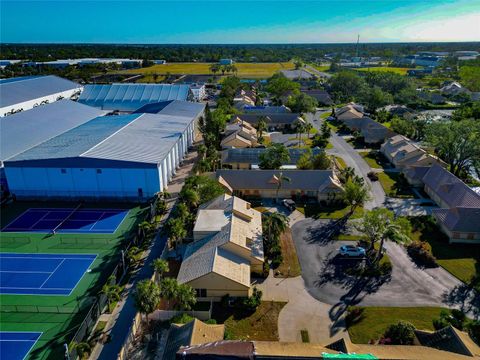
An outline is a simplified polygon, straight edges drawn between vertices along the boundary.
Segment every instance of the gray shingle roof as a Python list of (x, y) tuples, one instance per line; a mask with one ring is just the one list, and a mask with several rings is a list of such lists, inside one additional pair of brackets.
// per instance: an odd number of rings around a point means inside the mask
[(263, 190), (270, 189), (275, 190), (278, 186), (270, 180), (275, 176), (279, 176), (280, 172), (291, 180), (290, 182), (285, 181), (282, 185), (283, 190), (288, 189), (295, 190), (300, 189), (306, 191), (316, 191), (326, 186), (333, 183), (333, 174), (332, 170), (217, 170), (216, 175), (223, 178), (233, 189), (238, 190), (256, 190), (254, 189)]
[(314, 98), (320, 103), (322, 104), (329, 105), (333, 104), (333, 101), (330, 95), (327, 91), (323, 90), (301, 90), (301, 92)]
[(71, 81), (52, 75), (47, 76), (32, 76), (4, 79), (0, 79), (0, 107), (5, 107), (47, 96), (62, 92), (69, 90), (80, 89), (81, 85)]
[(154, 84), (113, 84), (109, 85), (86, 85), (79, 99), (79, 101), (85, 104), (96, 107), (109, 110), (134, 111), (147, 104), (172, 100), (182, 100), (184, 101), (188, 99), (190, 90), (188, 85)]
[(476, 232), (480, 233), (480, 208), (474, 208), (457, 207), (449, 209), (434, 209), (431, 213), (451, 231), (462, 232)]
[(268, 125), (291, 125), (295, 123), (300, 116), (300, 114), (296, 113), (271, 113), (253, 114), (247, 113), (249, 114), (242, 114), (236, 115), (231, 119), (239, 118), (243, 121), (256, 125), (260, 120), (260, 119), (264, 118)]
[[(260, 154), (264, 153), (268, 149), (262, 148), (235, 148), (233, 149), (229, 149), (222, 151), (222, 163), (249, 163), (255, 165), (260, 162)], [(290, 160), (282, 165), (295, 165), (303, 154), (308, 151), (305, 149), (288, 149)], [(318, 149), (312, 149), (312, 155), (316, 155), (322, 152), (322, 150), (317, 148)]]
[(423, 182), (430, 188), (450, 207), (480, 207), (480, 195), (477, 194), (462, 181), (454, 175), (439, 165), (435, 164), (430, 169), (423, 178)]
[(104, 111), (65, 99), (58, 101), (5, 117), (0, 118), (0, 149), (1, 161), (6, 160), (31, 148), (47, 140), (57, 136), (90, 120), (103, 114)]

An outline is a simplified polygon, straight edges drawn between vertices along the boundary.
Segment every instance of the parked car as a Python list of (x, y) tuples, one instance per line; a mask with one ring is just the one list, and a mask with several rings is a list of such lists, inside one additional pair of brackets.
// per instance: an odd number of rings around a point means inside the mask
[(367, 174), (368, 178), (372, 181), (377, 181), (379, 180), (378, 175), (378, 174), (372, 171)]
[(294, 211), (296, 208), (295, 202), (293, 200), (289, 199), (284, 199), (282, 202), (282, 203), (285, 207), (291, 211)]
[(350, 257), (363, 257), (366, 255), (366, 251), (363, 247), (351, 245), (345, 245), (340, 247), (339, 251), (340, 255)]

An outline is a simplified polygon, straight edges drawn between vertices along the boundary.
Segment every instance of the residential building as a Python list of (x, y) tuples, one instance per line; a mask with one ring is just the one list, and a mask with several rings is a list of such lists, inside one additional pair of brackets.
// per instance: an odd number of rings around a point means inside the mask
[(167, 61), (165, 60), (153, 60), (153, 63), (157, 65), (163, 65), (167, 64)]
[(223, 358), (228, 359), (262, 360), (283, 359), (347, 359), (384, 360), (416, 360), (420, 359), (439, 360), (467, 360), (480, 357), (480, 347), (474, 343), (468, 334), (455, 329), (450, 326), (432, 333), (417, 331), (414, 341), (414, 345), (388, 345), (354, 344), (347, 338), (343, 338), (331, 343), (296, 343), (269, 341), (221, 340), (194, 345), (181, 346), (177, 353), (176, 360), (202, 360)]
[(446, 234), (449, 238), (451, 243), (480, 243), (480, 196), (463, 182), (454, 175), (439, 165), (435, 164), (428, 170), (423, 178), (425, 192), (435, 201), (440, 208), (432, 211), (432, 214), (436, 219), (440, 227)]
[(263, 268), (264, 257), (261, 213), (251, 207), (250, 203), (234, 196), (223, 194), (200, 207), (193, 231), (194, 242), (186, 246), (177, 279), (179, 283), (189, 285), (196, 290), (198, 299), (219, 301), (222, 297), (228, 294), (233, 297), (245, 297), (249, 296), (251, 288), (250, 276), (252, 272), (261, 272)]
[[(258, 169), (258, 165), (260, 162), (260, 155), (266, 151), (266, 148), (234, 148), (232, 149), (227, 149), (222, 151), (221, 158), (221, 164), (223, 168), (240, 169)], [(289, 161), (283, 164), (285, 169), (295, 169), (297, 163), (301, 156), (309, 150), (305, 149), (288, 148), (290, 158)], [(323, 150), (315, 147), (311, 152), (313, 156), (320, 154)]]
[(421, 91), (418, 93), (418, 97), (423, 100), (432, 104), (437, 105), (441, 104), (445, 104), (447, 99), (440, 94), (432, 92), (426, 91)]
[(0, 60), (0, 69), (5, 69), (5, 67), (21, 63), (24, 60), (13, 60), (4, 59)]
[[(227, 170), (217, 170), (216, 175), (218, 180), (230, 194), (238, 195), (243, 197), (262, 198), (290, 198), (298, 200), (307, 200), (331, 202), (339, 199), (343, 192), (342, 186), (335, 174), (332, 170), (258, 170), (254, 171), (236, 170)], [(290, 181), (282, 180), (282, 177), (288, 177)]]
[(434, 164), (439, 164), (446, 165), (437, 157), (429, 154), (408, 138), (402, 135), (395, 135), (384, 142), (381, 146), (380, 151), (396, 168), (403, 169), (413, 166), (428, 167)]
[(244, 113), (249, 114), (264, 114), (285, 113), (291, 113), (291, 110), (287, 107), (284, 105), (280, 105), (282, 106), (245, 106), (243, 109)]
[[(351, 109), (341, 113), (340, 117), (343, 123), (350, 131), (359, 133), (361, 137), (363, 137), (365, 143), (370, 144), (376, 144), (383, 143), (387, 139), (395, 135), (395, 133), (383, 125), (366, 116), (356, 117), (361, 113), (354, 109)], [(336, 118), (340, 120), (338, 116)]]
[(430, 168), (430, 166), (420, 166), (412, 165), (414, 166), (410, 166), (403, 168), (402, 173), (409, 184), (415, 187), (417, 187), (421, 188), (424, 186), (423, 179), (423, 178)]
[(224, 339), (225, 327), (223, 324), (219, 325), (215, 324), (213, 325), (205, 323), (195, 318), (195, 319), (186, 324), (171, 324), (168, 331), (167, 340), (163, 351), (162, 360), (175, 360), (176, 354), (180, 347), (189, 346), (200, 345), (205, 343), (209, 343), (217, 341), (221, 341)]
[(59, 135), (96, 117), (102, 115), (106, 112), (66, 99), (64, 99), (5, 117), (0, 118), (0, 178), (3, 189), (7, 189), (7, 184), (4, 169), (4, 162), (13, 157), (49, 139)]
[(203, 111), (204, 104), (190, 103), (190, 116), (186, 116), (187, 110), (178, 115), (169, 115), (168, 111), (173, 111), (171, 104), (157, 114), (145, 113), (137, 113), (126, 115), (96, 117), (59, 135), (52, 137), (37, 145), (4, 161), (6, 178), (11, 192), (18, 198), (35, 199), (109, 199), (129, 201), (142, 201), (165, 189), (194, 139), (199, 113), (199, 107)]
[(4, 79), (0, 79), (0, 117), (6, 116), (21, 111), (28, 110), (40, 105), (51, 103), (64, 98), (68, 99), (79, 94), (84, 87), (76, 83), (53, 75), (48, 76), (30, 76)]
[(243, 122), (247, 122), (254, 126), (256, 126), (263, 119), (266, 123), (269, 131), (275, 131), (292, 130), (298, 122), (304, 122), (300, 114), (296, 113), (266, 113), (256, 114), (249, 113), (245, 114), (239, 114), (235, 115), (231, 118), (230, 123)]
[(301, 92), (316, 99), (319, 104), (325, 106), (329, 106), (333, 104), (333, 101), (330, 95), (327, 91), (323, 90), (301, 90)]
[(186, 101), (192, 99), (192, 94), (188, 85), (154, 84), (137, 84), (116, 83), (108, 85), (86, 85), (78, 101), (84, 104), (106, 110), (114, 110), (124, 112), (132, 112), (147, 104), (175, 100)]
[(360, 119), (364, 117), (363, 111), (364, 111), (362, 106), (352, 103), (349, 104), (339, 109), (335, 109), (335, 118), (340, 121), (344, 121), (348, 120), (351, 121), (356, 119)]
[(221, 146), (223, 149), (232, 148), (244, 148), (256, 146), (258, 144), (257, 137), (257, 131), (250, 123), (241, 121), (237, 121), (226, 126), (225, 132), (224, 133), (225, 137), (221, 140)]

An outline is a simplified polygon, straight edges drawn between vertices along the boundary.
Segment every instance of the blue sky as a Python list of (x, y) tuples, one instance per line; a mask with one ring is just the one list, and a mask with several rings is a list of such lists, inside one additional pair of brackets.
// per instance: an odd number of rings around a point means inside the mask
[(354, 42), (359, 33), (363, 42), (440, 41), (480, 41), (480, 0), (365, 0), (275, 1), (271, 0), (255, 1), (181, 1), (89, 1), (73, 0), (45, 1), (0, 0), (0, 42), (109, 43), (311, 43)]

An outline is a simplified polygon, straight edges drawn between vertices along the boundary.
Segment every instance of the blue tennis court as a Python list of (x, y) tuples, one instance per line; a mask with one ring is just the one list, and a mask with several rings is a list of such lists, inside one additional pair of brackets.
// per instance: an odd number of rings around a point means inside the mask
[(30, 208), (2, 229), (2, 232), (30, 232), (49, 233), (54, 230), (58, 233), (114, 233), (118, 227), (126, 217), (128, 210), (112, 209), (76, 209), (54, 208)]
[(28, 354), (42, 334), (41, 332), (14, 332), (2, 331), (0, 334), (0, 359), (5, 360), (22, 360), (26, 358)]
[(27, 295), (70, 295), (73, 290), (95, 259), (97, 255), (91, 254), (29, 254), (7, 253), (0, 253), (0, 294)]

